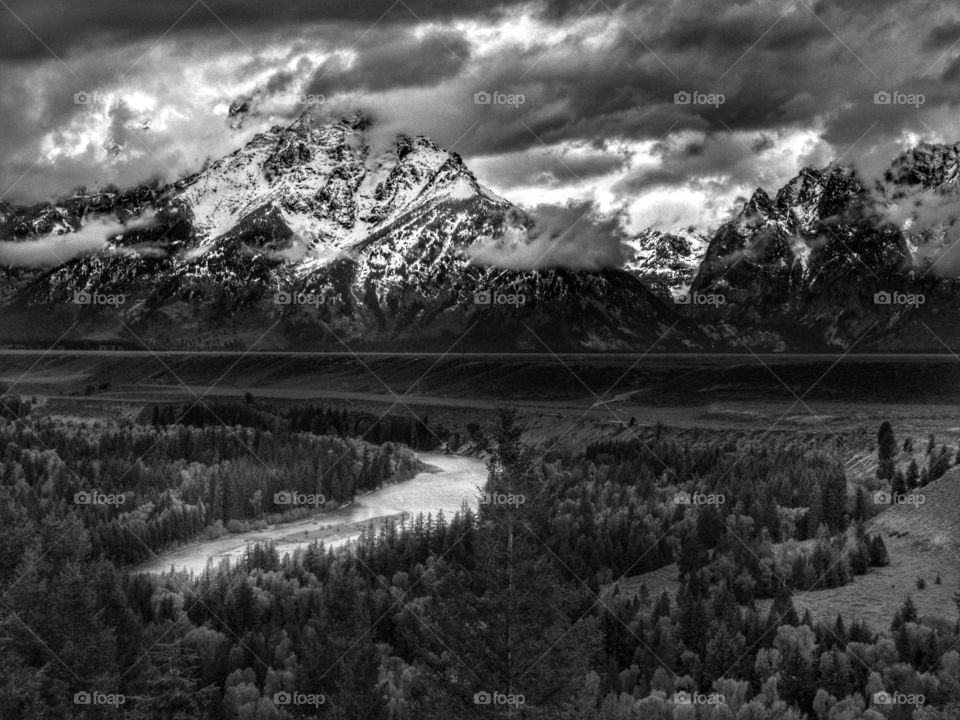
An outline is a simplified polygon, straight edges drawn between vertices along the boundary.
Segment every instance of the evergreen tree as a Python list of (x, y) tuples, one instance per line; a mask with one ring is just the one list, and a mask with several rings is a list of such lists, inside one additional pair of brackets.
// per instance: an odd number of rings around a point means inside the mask
[(897, 450), (896, 442), (892, 426), (889, 421), (884, 420), (881, 424), (878, 431), (878, 448), (877, 452), (878, 456), (877, 477), (882, 480), (888, 480), (893, 477), (894, 467), (894, 462)]
[(891, 490), (894, 495), (902, 495), (906, 493), (908, 488), (908, 483), (903, 473), (898, 468), (894, 474), (891, 486)]
[[(488, 504), (480, 515), (482, 532), (477, 536), (474, 566), (450, 565), (444, 568), (426, 621), (431, 629), (425, 644), (432, 645), (430, 635), (438, 641), (435, 651), (444, 662), (432, 665), (444, 688), (445, 712), (454, 713), (473, 707), (474, 694), (484, 692), (524, 695), (527, 703), (542, 709), (561, 707), (581, 689), (587, 669), (586, 662), (601, 645), (595, 622), (571, 620), (571, 612), (577, 601), (576, 587), (562, 581), (539, 537), (535, 512), (525, 504)], [(520, 444), (515, 412), (500, 412), (496, 434), (497, 448), (490, 463), (492, 490), (534, 497), (538, 489)]]
[(913, 490), (919, 486), (919, 481), (920, 471), (916, 459), (911, 459), (905, 477), (908, 490)]

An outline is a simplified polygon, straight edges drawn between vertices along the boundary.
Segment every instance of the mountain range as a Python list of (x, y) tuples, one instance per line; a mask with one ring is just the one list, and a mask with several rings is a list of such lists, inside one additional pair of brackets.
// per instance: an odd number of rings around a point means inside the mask
[(669, 233), (649, 229), (626, 241), (624, 266), (588, 272), (551, 267), (523, 270), (494, 267), (477, 262), (479, 248), (506, 250), (537, 237), (536, 218), (482, 186), (456, 153), (448, 152), (426, 137), (401, 135), (378, 147), (362, 114), (326, 119), (309, 110), (289, 127), (273, 127), (234, 152), (175, 182), (128, 189), (110, 188), (28, 207), (0, 206), (0, 240), (23, 249), (48, 248), (49, 255), (89, 237), (88, 228), (102, 223), (109, 240), (50, 263), (0, 267), (0, 345), (45, 347), (68, 330), (63, 344), (164, 348), (332, 349), (641, 352), (656, 344), (659, 350), (717, 351), (750, 348), (756, 351), (935, 350), (959, 340), (960, 293), (950, 271), (953, 223), (950, 212), (957, 199), (960, 145), (921, 145), (895, 159), (883, 177), (866, 181), (852, 167), (805, 168), (772, 197), (760, 188), (713, 234), (692, 227)]

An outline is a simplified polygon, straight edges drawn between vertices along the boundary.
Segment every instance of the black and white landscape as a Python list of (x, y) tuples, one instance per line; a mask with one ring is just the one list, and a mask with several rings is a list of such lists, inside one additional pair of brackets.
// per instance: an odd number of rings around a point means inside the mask
[(548, 720), (960, 720), (960, 24), (960, 9), (923, 0), (534, 2), (160, 0), (155, 2), (0, 0), (0, 719), (206, 720), (526, 718)]

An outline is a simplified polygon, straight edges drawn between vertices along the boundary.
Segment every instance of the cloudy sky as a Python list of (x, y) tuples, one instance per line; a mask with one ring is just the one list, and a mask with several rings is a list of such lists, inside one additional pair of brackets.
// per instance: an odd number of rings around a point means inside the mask
[[(0, 0), (0, 197), (8, 203), (30, 202), (105, 183), (128, 185), (154, 177), (172, 179), (236, 148), (257, 131), (295, 119), (308, 99), (321, 99), (330, 110), (360, 108), (373, 115), (380, 132), (423, 134), (462, 154), (482, 183), (523, 205), (591, 202), (604, 211), (621, 212), (629, 229), (717, 225), (737, 199), (759, 186), (773, 191), (803, 166), (841, 160), (874, 174), (902, 149), (920, 141), (960, 141), (960, 7), (924, 0), (743, 1), (729, 0), (584, 0), (538, 3), (480, 0), (153, 0), (146, 2), (111, 0)], [(230, 127), (226, 118), (232, 100), (250, 97), (251, 114), (240, 127)], [(892, 93), (890, 104), (876, 104), (877, 92)]]

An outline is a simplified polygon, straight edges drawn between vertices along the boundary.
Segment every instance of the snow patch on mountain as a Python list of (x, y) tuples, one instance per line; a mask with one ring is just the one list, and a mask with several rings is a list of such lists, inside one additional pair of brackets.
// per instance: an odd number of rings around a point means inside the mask
[(692, 228), (668, 233), (650, 229), (625, 240), (628, 251), (628, 258), (623, 269), (637, 277), (661, 297), (672, 298), (686, 293), (706, 252), (709, 242), (709, 238)]

